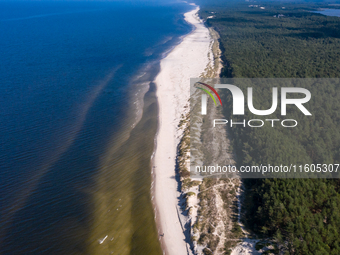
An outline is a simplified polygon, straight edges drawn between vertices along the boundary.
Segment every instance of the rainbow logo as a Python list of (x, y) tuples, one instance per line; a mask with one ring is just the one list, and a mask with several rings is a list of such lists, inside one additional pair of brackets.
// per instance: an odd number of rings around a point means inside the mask
[[(212, 91), (214, 92), (214, 93), (217, 97), (218, 98), (221, 105), (222, 107), (222, 102), (220, 97), (216, 90), (211, 86), (207, 84), (200, 82), (196, 82), (199, 84), (204, 86), (208, 88)], [(202, 90), (208, 94), (213, 100), (216, 106), (217, 106), (217, 103), (213, 95), (206, 89), (199, 87), (195, 87)]]

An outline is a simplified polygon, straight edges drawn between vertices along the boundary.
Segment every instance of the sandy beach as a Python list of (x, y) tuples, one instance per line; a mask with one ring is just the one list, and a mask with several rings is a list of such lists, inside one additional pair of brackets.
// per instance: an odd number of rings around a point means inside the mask
[(154, 158), (154, 185), (156, 213), (159, 234), (164, 234), (164, 236), (159, 236), (163, 249), (165, 255), (181, 255), (188, 254), (189, 247), (185, 241), (185, 236), (178, 215), (177, 206), (180, 193), (177, 189), (177, 184), (175, 177), (176, 150), (182, 131), (177, 128), (182, 114), (185, 114), (189, 110), (188, 104), (189, 96), (190, 78), (194, 78), (198, 77), (203, 73), (209, 62), (208, 53), (211, 52), (211, 39), (209, 31), (199, 19), (197, 13), (199, 9), (197, 6), (195, 9), (185, 14), (185, 20), (195, 26), (195, 29), (161, 61), (161, 70), (155, 81), (157, 85), (157, 95), (159, 106), (159, 127), (156, 139), (156, 148)]

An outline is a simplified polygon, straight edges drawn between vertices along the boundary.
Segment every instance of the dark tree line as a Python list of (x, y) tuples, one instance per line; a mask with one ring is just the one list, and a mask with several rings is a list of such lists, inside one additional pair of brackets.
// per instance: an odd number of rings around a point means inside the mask
[[(215, 16), (207, 20), (207, 24), (220, 33), (220, 41), (223, 52), (224, 67), (221, 76), (231, 78), (340, 78), (340, 18), (323, 16), (309, 11), (321, 7), (329, 6), (323, 2), (315, 3), (269, 2), (234, 2), (218, 1), (210, 2), (202, 1), (201, 17)], [(270, 179), (245, 179), (247, 193), (245, 202), (247, 210), (245, 215), (246, 223), (258, 235), (274, 237), (286, 254), (340, 254), (340, 179), (288, 179), (272, 178)], [(307, 107), (313, 114), (312, 118), (303, 117), (299, 111), (289, 111), (290, 116), (300, 120), (299, 126), (293, 129), (266, 126), (262, 128), (231, 128), (233, 146), (239, 165), (258, 165), (262, 163), (280, 164), (333, 163), (340, 163), (340, 86), (336, 84), (317, 85), (313, 84), (308, 87), (313, 95), (317, 95)], [(259, 108), (267, 109), (270, 104), (268, 94), (270, 90), (258, 87), (255, 104)], [(227, 106), (223, 109), (227, 118), (231, 118), (231, 109)], [(227, 105), (231, 105), (231, 95), (225, 94), (224, 99), (229, 101)], [(247, 7), (254, 4), (264, 6), (265, 9)], [(250, 119), (255, 117), (247, 112), (245, 118)], [(272, 117), (280, 117), (274, 113)]]

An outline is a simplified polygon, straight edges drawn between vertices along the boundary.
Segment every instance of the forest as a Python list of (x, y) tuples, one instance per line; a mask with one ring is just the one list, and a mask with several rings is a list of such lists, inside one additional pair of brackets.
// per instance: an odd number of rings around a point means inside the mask
[[(282, 1), (224, 1), (220, 0), (208, 1), (198, 1), (201, 7), (200, 16), (206, 20), (206, 25), (216, 30), (220, 36), (220, 44), (224, 66), (221, 73), (221, 78), (340, 78), (340, 18), (327, 16), (311, 12), (324, 8), (340, 8), (340, 2)], [(337, 175), (324, 175), (323, 178), (291, 178), (243, 179), (245, 193), (243, 222), (259, 237), (272, 238), (277, 244), (281, 251), (286, 254), (340, 254), (340, 182)], [(289, 115), (300, 120), (297, 128), (290, 129), (265, 127), (261, 128), (232, 128), (230, 137), (238, 165), (258, 165), (263, 163), (280, 164), (313, 164), (324, 163), (331, 164), (340, 163), (340, 84), (335, 80), (328, 82), (323, 83), (311, 83), (308, 87), (314, 99), (307, 107), (314, 114), (309, 118), (301, 116), (301, 112), (291, 110)], [(261, 86), (257, 91), (257, 100), (253, 103), (259, 108), (267, 109), (271, 99), (267, 94), (271, 91)], [(230, 118), (232, 101), (230, 93), (221, 94), (228, 103), (224, 105), (223, 112), (226, 118)], [(245, 117), (251, 120), (252, 114), (248, 112)]]

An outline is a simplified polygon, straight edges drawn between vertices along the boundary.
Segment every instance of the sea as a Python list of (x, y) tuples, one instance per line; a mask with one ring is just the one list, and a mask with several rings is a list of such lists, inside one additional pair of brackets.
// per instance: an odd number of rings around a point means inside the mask
[(144, 0), (88, 1), (44, 0), (36, 1), (0, 0), (0, 255), (40, 254), (59, 255), (78, 254), (122, 254), (145, 255), (162, 254), (156, 225), (152, 199), (152, 175), (151, 160), (155, 144), (158, 110), (155, 85), (153, 81), (160, 68), (159, 63), (193, 28), (185, 22), (183, 14), (194, 7), (185, 2), (174, 0)]
[(323, 9), (320, 11), (312, 11), (315, 13), (324, 14), (322, 15), (331, 16), (340, 17), (340, 9)]

